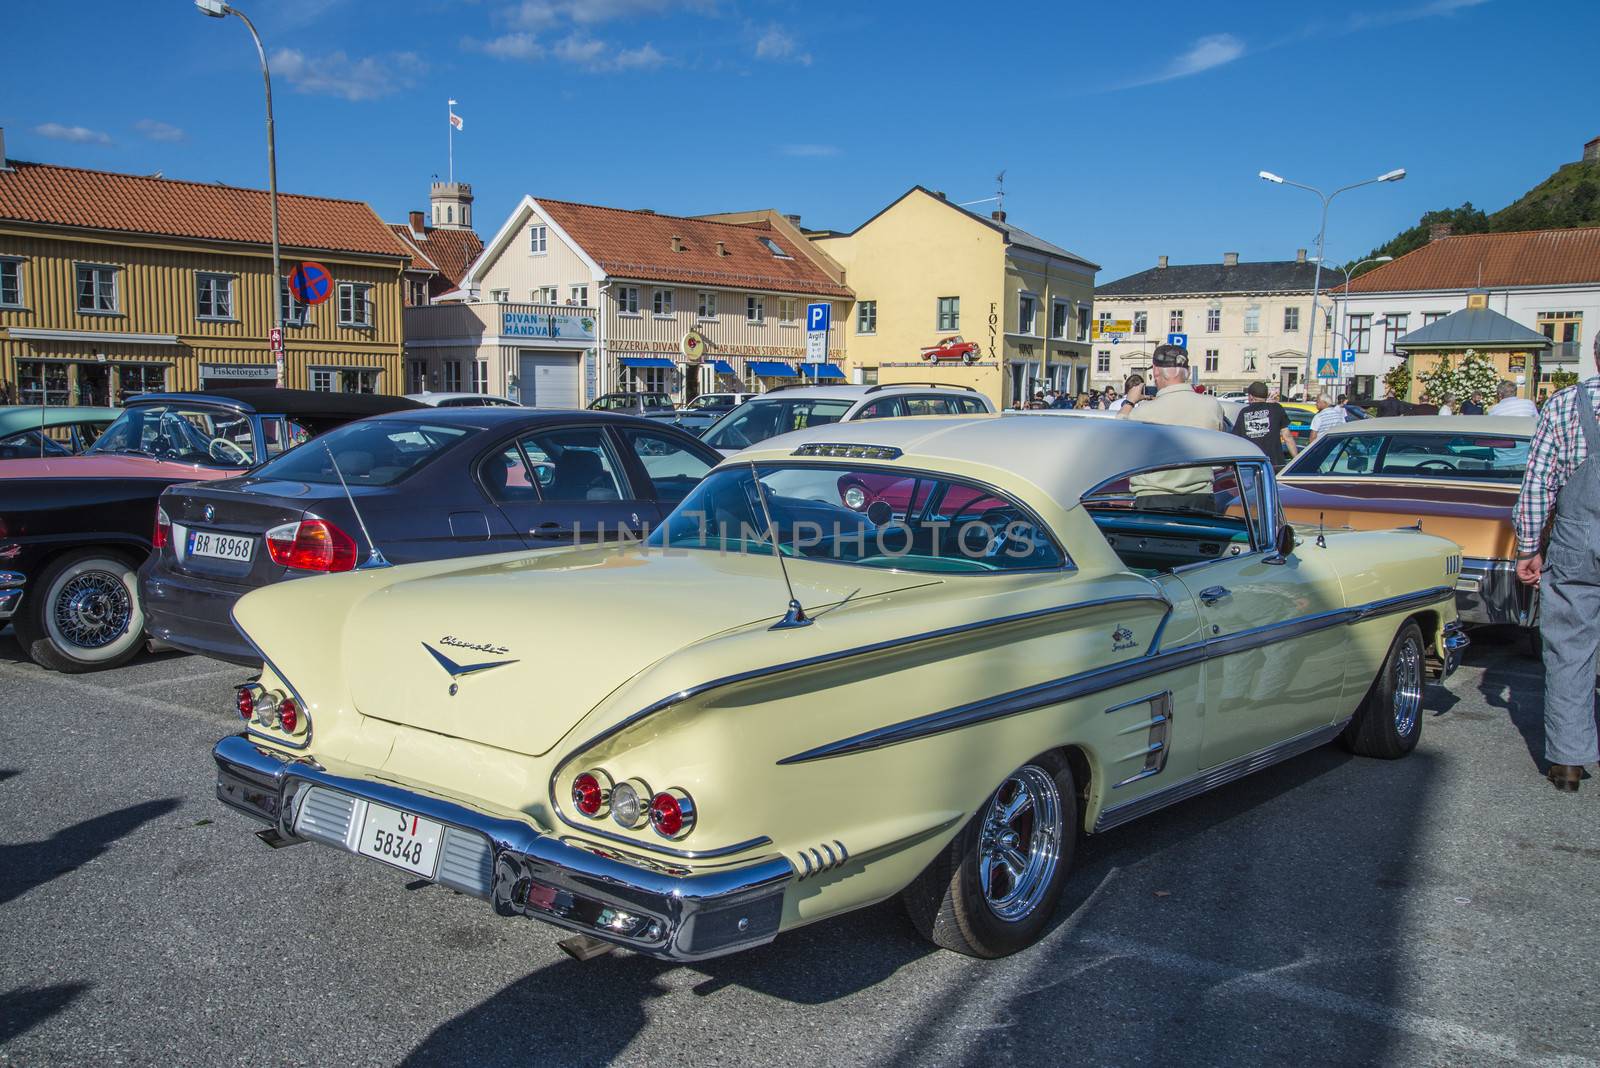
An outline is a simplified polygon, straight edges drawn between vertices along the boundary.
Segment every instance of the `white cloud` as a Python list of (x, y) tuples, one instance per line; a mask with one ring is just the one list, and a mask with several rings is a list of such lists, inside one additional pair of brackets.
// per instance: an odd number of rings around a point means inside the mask
[(481, 41), (471, 38), (463, 38), (462, 47), (472, 51), (478, 51), (496, 58), (526, 60), (538, 58), (544, 54), (544, 50), (532, 33), (516, 32)]
[(841, 150), (837, 146), (826, 144), (805, 144), (787, 144), (779, 147), (779, 152), (786, 156), (801, 158), (813, 158), (830, 157), (839, 155)]
[(113, 141), (107, 133), (81, 126), (69, 126), (52, 122), (34, 126), (34, 132), (41, 136), (51, 139), (83, 144), (96, 144), (109, 145)]
[(350, 101), (373, 100), (411, 86), (427, 68), (419, 56), (411, 51), (352, 59), (342, 49), (319, 56), (308, 56), (296, 49), (280, 49), (271, 56), (272, 69), (298, 92), (338, 96)]
[(592, 25), (619, 19), (666, 15), (678, 10), (695, 11), (708, 14), (716, 12), (715, 0), (523, 0), (502, 11), (501, 18), (512, 26), (524, 29), (541, 29), (566, 22), (583, 25)]
[(1349, 18), (1347, 32), (1388, 26), (1400, 23), (1435, 17), (1452, 15), (1457, 12), (1483, 5), (1490, 0), (1433, 0), (1417, 7), (1373, 13), (1354, 13)]
[(803, 65), (810, 65), (812, 61), (811, 54), (802, 50), (794, 37), (785, 30), (776, 25), (771, 25), (758, 39), (755, 46), (755, 54), (758, 58), (799, 63)]
[(186, 134), (184, 130), (176, 126), (160, 121), (146, 118), (138, 121), (134, 124), (134, 128), (150, 140), (161, 142), (177, 142), (185, 140)]
[(1190, 76), (1228, 64), (1242, 57), (1246, 51), (1245, 43), (1233, 34), (1224, 33), (1204, 36), (1196, 40), (1188, 50), (1176, 58), (1160, 73), (1130, 84), (1135, 85), (1148, 85)]
[(607, 49), (606, 42), (574, 33), (558, 42), (554, 50), (556, 57), (567, 62), (591, 67), (601, 60)]
[(649, 42), (635, 49), (625, 49), (617, 52), (612, 62), (613, 70), (632, 70), (653, 69), (660, 66), (666, 61), (666, 57)]
[(507, 60), (539, 60), (547, 57), (594, 72), (642, 70), (656, 68), (666, 62), (666, 57), (650, 42), (636, 48), (615, 50), (608, 42), (575, 30), (546, 48), (532, 34), (524, 32), (509, 33), (487, 40), (464, 38), (461, 43), (464, 49)]

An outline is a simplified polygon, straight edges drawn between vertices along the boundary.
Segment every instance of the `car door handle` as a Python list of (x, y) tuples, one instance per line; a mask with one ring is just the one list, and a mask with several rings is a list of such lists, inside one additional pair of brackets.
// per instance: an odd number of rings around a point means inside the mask
[(570, 537), (574, 531), (572, 527), (564, 526), (557, 522), (552, 521), (542, 523), (536, 528), (529, 532), (531, 537), (549, 539)]
[(1213, 606), (1223, 600), (1231, 597), (1231, 591), (1222, 586), (1211, 586), (1200, 591), (1199, 596), (1203, 604), (1207, 606)]

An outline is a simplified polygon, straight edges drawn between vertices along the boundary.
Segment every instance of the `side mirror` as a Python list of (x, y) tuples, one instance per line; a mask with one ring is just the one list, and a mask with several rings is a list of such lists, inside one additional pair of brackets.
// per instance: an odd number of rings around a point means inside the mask
[(1287, 557), (1294, 549), (1297, 543), (1292, 526), (1286, 523), (1278, 528), (1275, 543), (1275, 551), (1278, 558)]

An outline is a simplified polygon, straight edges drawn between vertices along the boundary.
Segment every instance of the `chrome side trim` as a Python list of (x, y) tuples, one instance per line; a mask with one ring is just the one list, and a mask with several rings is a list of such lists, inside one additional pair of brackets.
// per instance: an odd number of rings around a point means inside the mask
[(1339, 609), (1255, 628), (1218, 638), (1195, 642), (1053, 680), (857, 734), (780, 759), (778, 766), (852, 754), (897, 744), (1076, 699), (1210, 659), (1232, 655), (1329, 628), (1431, 605), (1454, 594), (1448, 586), (1436, 586), (1420, 592), (1393, 597), (1351, 608)]
[(1144, 796), (1103, 809), (1094, 826), (1094, 832), (1098, 833), (1236, 780), (1257, 771), (1315, 748), (1335, 738), (1350, 720), (1346, 718), (1336, 723), (1320, 727), (1204, 771)]
[(14, 614), (23, 596), (26, 577), (23, 573), (12, 571), (0, 571), (0, 620), (10, 619)]

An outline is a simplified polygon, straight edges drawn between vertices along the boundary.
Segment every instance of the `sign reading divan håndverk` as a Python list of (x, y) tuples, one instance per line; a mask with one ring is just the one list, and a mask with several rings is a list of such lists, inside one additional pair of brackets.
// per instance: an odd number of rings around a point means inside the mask
[(547, 315), (523, 312), (503, 311), (502, 316), (501, 335), (506, 336), (582, 340), (595, 340), (595, 319), (590, 316), (568, 315)]

